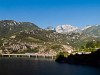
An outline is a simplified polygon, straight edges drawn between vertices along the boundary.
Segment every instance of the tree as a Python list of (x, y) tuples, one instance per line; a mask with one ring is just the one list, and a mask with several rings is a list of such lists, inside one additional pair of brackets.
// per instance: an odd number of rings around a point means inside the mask
[(100, 41), (96, 41), (96, 47), (100, 47)]
[(86, 43), (86, 48), (95, 48), (95, 42), (91, 41), (90, 41)]

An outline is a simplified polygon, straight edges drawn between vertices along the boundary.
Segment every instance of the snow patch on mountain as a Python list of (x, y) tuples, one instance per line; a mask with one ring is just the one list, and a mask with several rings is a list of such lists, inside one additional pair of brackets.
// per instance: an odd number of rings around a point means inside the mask
[(87, 26), (83, 28), (80, 30), (84, 30), (89, 28), (93, 26)]
[(67, 33), (75, 31), (79, 29), (80, 28), (70, 25), (66, 25), (68, 24), (64, 25), (58, 25), (56, 28), (56, 32), (61, 33)]

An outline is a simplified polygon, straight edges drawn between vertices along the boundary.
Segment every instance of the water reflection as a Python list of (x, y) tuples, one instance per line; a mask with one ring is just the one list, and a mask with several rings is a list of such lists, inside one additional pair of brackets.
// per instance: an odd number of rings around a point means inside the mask
[(53, 60), (42, 60), (38, 59), (40, 60), (35, 60), (31, 58), (32, 59), (24, 58), (0, 58), (0, 75), (100, 75), (100, 70), (99, 68), (95, 68), (91, 67), (74, 65), (64, 64), (59, 64), (57, 63)]

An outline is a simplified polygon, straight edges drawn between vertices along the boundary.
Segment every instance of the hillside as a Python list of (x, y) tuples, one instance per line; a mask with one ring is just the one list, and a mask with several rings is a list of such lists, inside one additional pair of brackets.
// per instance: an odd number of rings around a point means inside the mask
[[(4, 53), (11, 53), (15, 52), (13, 53), (18, 52), (18, 53), (25, 52), (32, 52), (47, 53), (55, 53), (61, 51), (59, 50), (63, 51), (61, 50), (67, 51), (67, 50), (63, 48), (67, 48), (64, 46), (66, 43), (65, 39), (66, 35), (61, 34), (54, 32), (56, 31), (50, 30), (45, 30), (40, 28), (34, 24), (29, 22), (18, 22), (11, 20), (3, 20), (1, 21), (0, 22), (0, 36), (1, 34), (0, 39), (1, 37), (0, 43), (0, 47), (1, 45), (0, 49), (3, 50)], [(72, 49), (72, 47), (68, 46), (67, 47), (68, 49)]]
[[(85, 33), (84, 34), (85, 30), (83, 33), (74, 32), (76, 33), (72, 32), (67, 34), (63, 34), (56, 32), (53, 30), (48, 30), (40, 28), (36, 25), (32, 23), (28, 22), (18, 22), (11, 20), (4, 20), (0, 21), (0, 48), (3, 52), (4, 53), (23, 53), (27, 52), (38, 53), (45, 53), (56, 54), (63, 51), (63, 52), (67, 52), (69, 53), (75, 50), (81, 49), (84, 45), (85, 46), (88, 41), (100, 41), (100, 38), (99, 37), (95, 37), (89, 34)], [(94, 28), (95, 32), (95, 33), (99, 33), (95, 31), (98, 29)], [(86, 29), (87, 32), (89, 30), (87, 29)]]
[(84, 34), (93, 35), (91, 36), (96, 36), (100, 37), (100, 25), (96, 25), (92, 26), (84, 30), (83, 31)]
[(1, 20), (0, 23), (0, 35), (7, 35), (8, 33), (8, 35), (19, 32), (25, 30), (39, 29), (39, 27), (32, 23), (28, 22), (17, 22), (13, 20)]

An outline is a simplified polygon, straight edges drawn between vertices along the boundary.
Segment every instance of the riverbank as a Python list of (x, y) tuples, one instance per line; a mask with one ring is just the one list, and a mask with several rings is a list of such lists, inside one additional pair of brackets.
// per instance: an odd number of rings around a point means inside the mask
[(100, 49), (98, 49), (98, 50), (89, 54), (80, 54), (70, 55), (67, 57), (62, 56), (64, 55), (59, 55), (57, 59), (54, 61), (61, 63), (75, 64), (78, 65), (86, 65), (91, 66), (100, 67)]

